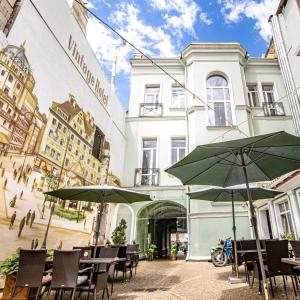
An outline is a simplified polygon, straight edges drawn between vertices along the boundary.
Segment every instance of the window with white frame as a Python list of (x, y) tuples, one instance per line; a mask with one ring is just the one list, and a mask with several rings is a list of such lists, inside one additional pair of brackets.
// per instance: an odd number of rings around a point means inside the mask
[(274, 89), (273, 84), (262, 84), (262, 88), (263, 92), (264, 102), (269, 103), (274, 103), (275, 101), (274, 93)]
[(174, 164), (183, 158), (184, 158), (186, 151), (186, 142), (185, 138), (172, 138), (171, 143), (171, 162), (172, 166)]
[(146, 87), (145, 90), (145, 103), (159, 103), (160, 87), (161, 86), (153, 86), (151, 87)]
[(185, 106), (185, 91), (183, 87), (179, 87), (173, 86), (172, 88), (171, 105), (172, 108), (184, 108)]
[(156, 168), (156, 164), (157, 146), (157, 139), (144, 139), (143, 142), (143, 147), (142, 152), (143, 156), (142, 161), (142, 167), (143, 169), (147, 169)]
[(212, 75), (207, 80), (207, 102), (209, 106), (208, 113), (208, 121), (210, 126), (231, 126), (233, 122), (232, 121), (232, 113), (231, 102), (228, 83), (224, 77), (220, 75)]
[(294, 233), (292, 218), (290, 207), (288, 201), (283, 202), (278, 204), (279, 213), (282, 229), (282, 234), (285, 236), (289, 235)]
[(247, 84), (248, 94), (248, 98), (250, 107), (258, 107), (259, 105), (259, 97), (258, 93), (257, 84)]

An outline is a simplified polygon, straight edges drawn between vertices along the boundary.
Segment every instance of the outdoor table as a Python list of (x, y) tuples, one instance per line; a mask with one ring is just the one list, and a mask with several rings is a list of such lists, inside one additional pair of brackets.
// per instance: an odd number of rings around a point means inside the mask
[(127, 259), (125, 258), (121, 258), (115, 257), (117, 258), (97, 258), (85, 259), (81, 259), (80, 262), (82, 264), (111, 264), (125, 261)]
[[(252, 253), (257, 253), (258, 252), (257, 249), (251, 249), (247, 250), (237, 250), (238, 255), (239, 254)], [(266, 252), (266, 249), (261, 249), (261, 252)]]
[(296, 266), (300, 266), (300, 259), (298, 258), (299, 259), (293, 258), (283, 258), (282, 257), (281, 262), (291, 265), (291, 267)]

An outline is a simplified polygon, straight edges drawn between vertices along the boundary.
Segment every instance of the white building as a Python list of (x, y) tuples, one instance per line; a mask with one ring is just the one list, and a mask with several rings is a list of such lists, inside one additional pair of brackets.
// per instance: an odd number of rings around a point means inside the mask
[[(209, 255), (209, 248), (215, 244), (219, 238), (226, 238), (232, 235), (231, 207), (223, 204), (212, 204), (204, 201), (188, 200), (185, 194), (186, 190), (177, 179), (164, 172), (166, 168), (177, 161), (200, 144), (240, 138), (282, 130), (295, 134), (292, 118), (278, 61), (274, 59), (248, 57), (244, 48), (239, 43), (191, 43), (182, 52), (182, 58), (155, 59), (156, 63), (167, 71), (175, 80), (168, 76), (146, 59), (136, 55), (131, 61), (132, 70), (130, 102), (126, 122), (126, 138), (127, 136), (123, 185), (149, 191), (155, 201), (149, 205), (136, 204), (129, 207), (120, 204), (116, 221), (123, 217), (129, 221), (128, 240), (135, 240), (144, 251), (149, 242), (157, 244), (161, 256), (168, 252), (169, 242), (169, 233), (177, 231), (185, 233), (190, 242), (189, 259), (207, 259)], [(249, 220), (247, 207), (237, 204), (237, 238), (250, 237)], [(184, 86), (195, 94), (187, 93), (180, 85)]]

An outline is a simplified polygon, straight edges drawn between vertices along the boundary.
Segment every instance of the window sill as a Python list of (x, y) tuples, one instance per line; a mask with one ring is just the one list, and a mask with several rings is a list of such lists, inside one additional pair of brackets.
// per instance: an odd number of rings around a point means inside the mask
[(205, 127), (209, 130), (213, 130), (228, 129), (235, 129), (238, 127), (235, 125), (228, 125), (220, 126), (208, 125)]
[(172, 111), (183, 111), (186, 109), (184, 107), (180, 108), (174, 107), (170, 107), (169, 110)]

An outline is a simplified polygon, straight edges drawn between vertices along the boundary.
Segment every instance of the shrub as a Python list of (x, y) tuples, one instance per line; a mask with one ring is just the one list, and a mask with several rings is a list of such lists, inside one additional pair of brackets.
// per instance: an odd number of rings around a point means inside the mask
[(82, 212), (75, 211), (71, 211), (66, 209), (62, 207), (56, 206), (54, 210), (54, 214), (58, 216), (72, 221), (73, 220), (83, 220), (85, 218)]
[(127, 227), (127, 223), (125, 219), (121, 219), (119, 224), (115, 229), (113, 232), (111, 237), (112, 241), (115, 245), (124, 245), (126, 242), (126, 235), (125, 231)]

